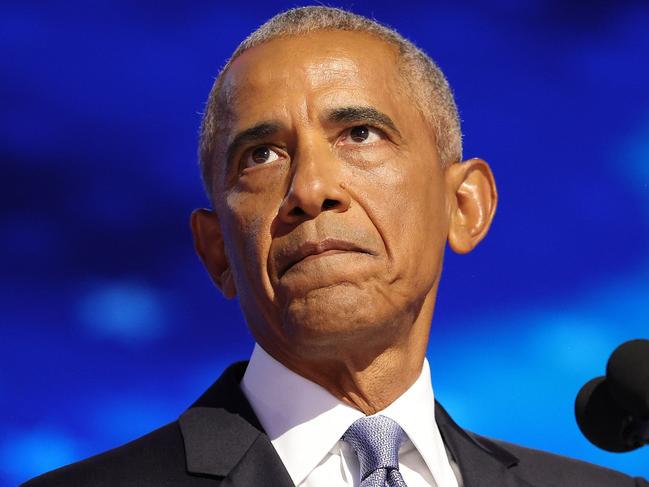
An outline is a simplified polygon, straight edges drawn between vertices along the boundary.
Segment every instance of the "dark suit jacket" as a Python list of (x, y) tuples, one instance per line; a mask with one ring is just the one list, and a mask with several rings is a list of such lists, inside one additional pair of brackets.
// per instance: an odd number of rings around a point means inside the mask
[[(32, 487), (47, 486), (156, 487), (179, 486), (214, 487), (266, 486), (289, 487), (293, 484), (284, 466), (239, 387), (247, 363), (241, 362), (230, 366), (213, 386), (176, 421), (121, 447), (43, 475), (22, 485)], [(436, 419), (447, 447), (460, 467), (465, 487), (649, 487), (649, 483), (639, 478), (633, 479), (620, 473), (582, 462), (474, 435), (458, 427), (440, 405), (436, 403)]]

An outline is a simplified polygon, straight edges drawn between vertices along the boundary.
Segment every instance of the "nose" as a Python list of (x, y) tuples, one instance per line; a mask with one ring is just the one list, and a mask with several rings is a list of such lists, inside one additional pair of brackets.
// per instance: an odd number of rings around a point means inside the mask
[(305, 150), (293, 159), (293, 168), (291, 184), (279, 210), (279, 218), (286, 223), (296, 223), (300, 221), (315, 218), (321, 213), (325, 211), (344, 212), (350, 207), (351, 197), (340, 180), (339, 167), (339, 162), (330, 154), (323, 153), (318, 155), (314, 150)]

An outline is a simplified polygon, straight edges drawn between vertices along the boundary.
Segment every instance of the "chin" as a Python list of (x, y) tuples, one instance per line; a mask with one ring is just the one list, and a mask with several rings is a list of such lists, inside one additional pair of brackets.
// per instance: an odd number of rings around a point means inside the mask
[(371, 346), (373, 341), (377, 345), (385, 341), (387, 346), (394, 341), (393, 336), (398, 330), (401, 319), (388, 312), (383, 296), (371, 295), (351, 283), (342, 283), (336, 285), (312, 290), (298, 298), (294, 298), (287, 302), (283, 318), (283, 330), (289, 340), (299, 346), (301, 350), (310, 354), (335, 350), (358, 342), (365, 346)]

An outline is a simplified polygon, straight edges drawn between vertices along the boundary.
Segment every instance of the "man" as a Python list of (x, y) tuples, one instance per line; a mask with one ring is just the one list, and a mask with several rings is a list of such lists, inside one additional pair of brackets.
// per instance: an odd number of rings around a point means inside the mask
[(312, 7), (288, 11), (270, 20), (241, 44), (219, 76), (210, 95), (201, 136), (202, 175), (214, 210), (195, 210), (191, 220), (196, 249), (217, 287), (228, 297), (238, 296), (248, 326), (257, 343), (249, 364), (234, 364), (179, 420), (122, 447), (35, 479), (26, 485), (172, 486), (176, 485), (379, 486), (645, 486), (649, 484), (609, 470), (473, 435), (459, 428), (435, 401), (425, 354), (446, 241), (456, 253), (470, 252), (487, 233), (496, 208), (496, 188), (489, 166), (479, 158), (461, 162), (461, 138), (456, 107), (444, 77), (428, 57), (396, 33), (365, 18), (332, 8)]

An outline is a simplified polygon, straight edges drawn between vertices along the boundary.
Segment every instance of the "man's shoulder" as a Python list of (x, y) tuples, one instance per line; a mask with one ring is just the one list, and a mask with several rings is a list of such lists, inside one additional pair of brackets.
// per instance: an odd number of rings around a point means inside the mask
[[(191, 486), (214, 485), (214, 479), (207, 479), (198, 475), (190, 475), (187, 468), (187, 457), (185, 447), (185, 439), (179, 419), (124, 445), (81, 461), (44, 474), (25, 483), (22, 487), (56, 487), (60, 486), (127, 487), (162, 487), (184, 485)], [(247, 363), (239, 362), (228, 367), (214, 384), (196, 401), (195, 406), (223, 407), (235, 411), (242, 408), (241, 402), (245, 402), (238, 385)]]
[(514, 472), (517, 476), (532, 485), (541, 485), (545, 487), (577, 487), (581, 486), (596, 487), (649, 487), (649, 483), (641, 478), (633, 478), (620, 472), (584, 461), (540, 450), (530, 448), (500, 440), (474, 435), (481, 443), (490, 445), (507, 451), (518, 459)]
[(175, 421), (146, 435), (119, 447), (81, 461), (44, 474), (25, 483), (23, 487), (92, 486), (100, 487), (119, 486), (157, 486), (161, 487), (179, 485), (204, 485), (205, 479), (187, 477), (185, 467), (185, 455), (179, 423)]
[[(259, 435), (257, 420), (238, 386), (247, 363), (239, 362), (227, 368), (219, 378), (179, 419), (124, 445), (81, 461), (44, 474), (25, 483), (23, 487), (91, 486), (96, 487), (162, 487), (215, 485), (215, 480), (231, 470), (236, 462), (236, 454), (242, 456)], [(213, 472), (209, 477), (205, 472)]]

